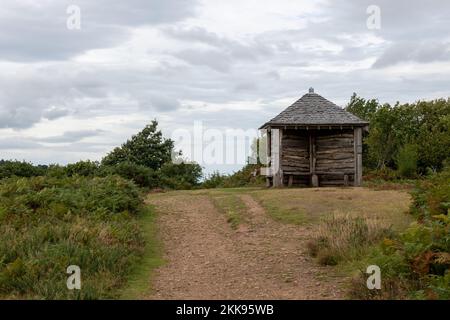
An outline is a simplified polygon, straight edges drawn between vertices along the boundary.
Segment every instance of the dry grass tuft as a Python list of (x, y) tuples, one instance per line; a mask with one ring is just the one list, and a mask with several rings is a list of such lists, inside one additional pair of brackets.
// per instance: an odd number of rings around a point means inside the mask
[(356, 217), (343, 213), (337, 212), (323, 219), (322, 223), (318, 225), (314, 232), (313, 238), (307, 244), (309, 252), (312, 256), (317, 258), (318, 262), (323, 265), (335, 265), (344, 260), (351, 260), (363, 255), (366, 251), (368, 247), (376, 243), (391, 233), (391, 228), (379, 220), (362, 217)]

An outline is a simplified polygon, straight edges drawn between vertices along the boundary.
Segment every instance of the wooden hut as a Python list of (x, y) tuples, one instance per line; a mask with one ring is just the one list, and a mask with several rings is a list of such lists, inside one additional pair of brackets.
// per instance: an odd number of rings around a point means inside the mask
[(309, 92), (274, 118), (259, 128), (267, 131), (267, 152), (270, 166), (263, 172), (267, 177), (267, 186), (286, 186), (299, 185), (316, 187), (321, 186), (352, 185), (362, 186), (362, 131), (368, 129), (368, 122), (364, 121), (314, 92), (314, 88), (310, 88)]

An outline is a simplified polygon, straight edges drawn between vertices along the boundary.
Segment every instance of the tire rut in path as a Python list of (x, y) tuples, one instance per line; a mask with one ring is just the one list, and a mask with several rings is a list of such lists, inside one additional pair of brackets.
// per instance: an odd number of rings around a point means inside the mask
[(336, 299), (343, 298), (340, 279), (328, 276), (325, 280), (318, 280), (318, 276), (323, 275), (331, 269), (319, 267), (309, 258), (305, 251), (305, 245), (310, 231), (307, 227), (282, 224), (272, 220), (258, 203), (249, 194), (244, 194), (240, 196), (247, 208), (246, 219), (248, 226), (237, 231), (231, 229), (224, 216), (217, 211), (209, 197), (205, 195), (175, 195), (159, 197), (150, 202), (156, 206), (159, 213), (158, 224), (164, 247), (166, 263), (156, 271), (152, 282), (153, 292), (146, 298), (153, 299)]

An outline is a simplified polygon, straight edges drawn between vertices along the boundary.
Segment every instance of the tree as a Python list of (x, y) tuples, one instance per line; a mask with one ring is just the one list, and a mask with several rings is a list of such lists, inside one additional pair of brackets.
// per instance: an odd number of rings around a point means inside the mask
[(263, 164), (263, 165), (267, 164), (267, 133), (260, 138), (254, 138), (250, 147), (251, 149), (251, 155), (248, 160), (248, 164), (255, 164), (259, 165)]
[(155, 119), (150, 124), (145, 127), (142, 131), (135, 135), (134, 135), (121, 146), (116, 148), (101, 160), (103, 165), (115, 165), (124, 162), (128, 162), (144, 166), (156, 170), (160, 169), (162, 165), (171, 161), (171, 157), (174, 146), (174, 142), (172, 140), (163, 138), (161, 131), (157, 129), (158, 123)]
[[(423, 174), (429, 170), (436, 171), (441, 169), (445, 160), (450, 158), (450, 99), (440, 99), (429, 101), (420, 101), (410, 104), (402, 104), (398, 102), (392, 106), (388, 104), (380, 105), (376, 99), (367, 100), (353, 94), (346, 110), (370, 122), (369, 133), (364, 135), (363, 146), (363, 161), (366, 168), (379, 168), (387, 167), (405, 172), (406, 176), (415, 171), (414, 161), (417, 166), (417, 172)], [(410, 157), (409, 169), (405, 169), (402, 165), (406, 163)]]
[(417, 144), (419, 148), (419, 166), (424, 173), (428, 167), (434, 171), (442, 169), (444, 161), (450, 158), (450, 100), (439, 99), (429, 102), (421, 102), (417, 105), (421, 115), (420, 119), (421, 123), (417, 137)]
[(397, 167), (398, 172), (402, 178), (415, 178), (417, 171), (417, 165), (418, 157), (417, 146), (410, 144), (408, 144), (402, 147), (401, 147), (397, 154), (395, 159)]
[(358, 96), (354, 92), (351, 98), (345, 109), (347, 111), (355, 115), (364, 120), (369, 121), (371, 120), (372, 116), (376, 113), (380, 106), (379, 102), (375, 99), (367, 100)]
[[(350, 100), (345, 109), (347, 111), (355, 115), (364, 120), (371, 122), (372, 118), (375, 117), (378, 111), (381, 107), (377, 99), (366, 100), (366, 99), (360, 97), (354, 92)], [(369, 136), (365, 131), (363, 134), (363, 164), (365, 168), (375, 168), (379, 165), (379, 161), (377, 156), (370, 152), (369, 144), (368, 140)]]

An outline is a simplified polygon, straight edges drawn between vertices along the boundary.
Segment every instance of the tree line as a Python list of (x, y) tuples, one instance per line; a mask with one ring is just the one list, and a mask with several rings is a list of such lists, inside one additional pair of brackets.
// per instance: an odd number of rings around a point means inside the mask
[(436, 172), (441, 170), (450, 158), (450, 99), (437, 99), (430, 101), (420, 101), (402, 104), (398, 102), (394, 105), (386, 103), (382, 104), (376, 99), (365, 99), (354, 93), (345, 109), (363, 119), (370, 122), (369, 132), (365, 134), (363, 141), (363, 164), (366, 169), (379, 170), (391, 170), (401, 177), (411, 178), (431, 172)]

